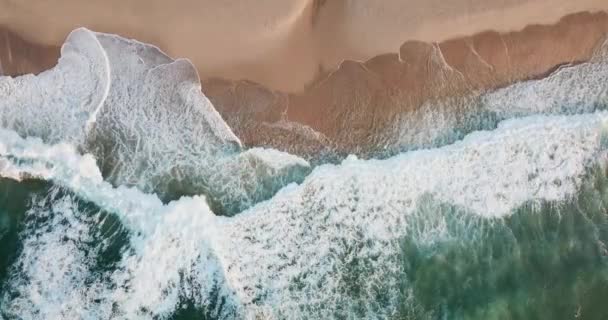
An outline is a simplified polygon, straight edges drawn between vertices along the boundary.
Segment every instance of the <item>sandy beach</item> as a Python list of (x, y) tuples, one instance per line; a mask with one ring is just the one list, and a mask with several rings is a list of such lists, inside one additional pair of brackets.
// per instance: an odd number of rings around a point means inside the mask
[(59, 46), (72, 29), (81, 25), (97, 31), (118, 34), (157, 45), (173, 56), (191, 58), (203, 78), (247, 79), (275, 89), (291, 92), (301, 91), (322, 72), (334, 70), (342, 60), (365, 60), (380, 54), (398, 51), (402, 43), (408, 40), (437, 42), (490, 30), (502, 32), (519, 30), (530, 24), (551, 24), (568, 14), (583, 11), (608, 10), (608, 2), (600, 0), (503, 0), (499, 1), (461, 0), (444, 1), (380, 0), (363, 1), (355, 0), (270, 0), (254, 1), (246, 0), (222, 2), (208, 0), (148, 1), (90, 1), (64, 0), (51, 2), (2, 0), (0, 4), (0, 23), (26, 41), (46, 46)]

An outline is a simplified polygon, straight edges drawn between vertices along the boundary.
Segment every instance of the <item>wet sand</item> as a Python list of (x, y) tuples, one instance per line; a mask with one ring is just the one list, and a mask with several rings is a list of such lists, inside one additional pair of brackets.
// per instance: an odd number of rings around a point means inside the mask
[(567, 14), (582, 11), (608, 10), (608, 2), (601, 0), (503, 0), (499, 1), (465, 0), (442, 1), (384, 0), (244, 0), (225, 2), (209, 0), (187, 0), (169, 1), (153, 0), (121, 1), (117, 0), (101, 1), (60, 0), (51, 2), (38, 0), (30, 1), (0, 0), (0, 23), (27, 41), (46, 46), (59, 46), (71, 30), (81, 25), (97, 31), (115, 33), (158, 45), (172, 56), (187, 57), (193, 61), (204, 78), (248, 79), (277, 90), (299, 92), (325, 72), (334, 70), (343, 60), (366, 60), (383, 53), (396, 52), (404, 41), (413, 40), (435, 42), (491, 30), (502, 32), (519, 30), (530, 24), (552, 24)]

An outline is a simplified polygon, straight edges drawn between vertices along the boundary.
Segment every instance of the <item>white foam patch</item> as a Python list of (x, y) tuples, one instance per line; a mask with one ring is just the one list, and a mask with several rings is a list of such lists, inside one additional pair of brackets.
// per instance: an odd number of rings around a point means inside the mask
[[(226, 231), (230, 240), (229, 246), (219, 254), (228, 269), (239, 271), (230, 274), (230, 281), (243, 302), (262, 312), (292, 316), (298, 310), (311, 318), (327, 318), (351, 315), (353, 310), (365, 310), (365, 316), (374, 318), (379, 310), (390, 314), (398, 302), (389, 300), (400, 295), (389, 289), (387, 307), (383, 309), (373, 305), (382, 285), (391, 273), (400, 270), (392, 240), (402, 236), (409, 216), (417, 210), (429, 196), (486, 217), (497, 217), (510, 214), (513, 209), (528, 201), (561, 200), (573, 195), (587, 166), (598, 158), (608, 119), (608, 113), (590, 115), (551, 117), (534, 117), (502, 123), (496, 131), (474, 133), (461, 142), (443, 148), (411, 152), (383, 161), (364, 161), (349, 157), (341, 166), (323, 166), (316, 169), (302, 185), (281, 192), (270, 201), (259, 205), (230, 220)], [(360, 282), (359, 299), (353, 299), (347, 285), (353, 267), (367, 270), (364, 279), (350, 280)]]
[[(38, 76), (29, 75), (16, 78), (0, 77), (0, 118), (2, 127), (16, 131), (22, 136), (35, 136), (51, 143), (68, 142), (94, 155), (101, 164), (104, 177), (115, 185), (134, 186), (145, 192), (155, 192), (168, 197), (178, 195), (204, 193), (214, 200), (214, 204), (224, 209), (226, 214), (235, 214), (255, 203), (268, 198), (284, 185), (302, 179), (310, 170), (310, 165), (303, 160), (277, 151), (257, 149), (243, 154), (240, 142), (201, 90), (200, 79), (194, 66), (186, 59), (173, 60), (154, 46), (108, 34), (97, 33), (81, 28), (71, 33), (62, 49), (62, 56), (58, 66)], [(262, 172), (262, 176), (255, 175), (254, 172)]]
[(233, 213), (242, 211), (260, 201), (268, 199), (284, 186), (294, 182), (301, 182), (311, 170), (308, 162), (299, 157), (271, 149), (254, 148), (231, 157), (227, 157), (209, 172), (205, 176), (208, 185), (213, 191), (214, 200), (222, 204), (221, 209), (228, 210)]
[[(409, 216), (430, 196), (487, 218), (507, 215), (527, 201), (562, 200), (574, 194), (586, 170), (603, 152), (608, 119), (608, 112), (574, 116), (538, 116), (504, 122), (495, 131), (474, 133), (456, 144), (436, 149), (409, 152), (386, 160), (363, 161), (351, 156), (341, 164), (320, 166), (300, 185), (291, 185), (272, 198), (231, 219), (214, 216), (203, 197), (191, 197), (164, 206), (156, 196), (143, 194), (136, 189), (123, 187), (115, 188), (103, 181), (90, 156), (80, 156), (73, 148), (63, 145), (48, 146), (35, 139), (24, 139), (11, 132), (0, 130), (0, 152), (11, 172), (27, 172), (51, 180), (108, 211), (115, 212), (132, 233), (131, 244), (133, 251), (125, 253), (112, 279), (117, 289), (101, 293), (103, 300), (115, 303), (119, 315), (132, 319), (168, 315), (179, 306), (179, 295), (190, 297), (202, 305), (211, 300), (215, 284), (227, 302), (223, 317), (272, 316), (326, 318), (350, 315), (356, 310), (368, 317), (390, 316), (397, 304), (397, 286), (389, 275), (399, 270), (394, 243), (405, 232)], [(33, 296), (26, 296), (32, 309), (40, 308)], [(38, 272), (54, 272), (56, 266), (51, 264)], [(349, 287), (354, 280), (360, 287), (356, 294)], [(379, 305), (377, 294), (387, 296), (386, 303)], [(366, 278), (352, 278), (353, 274), (364, 274)]]
[[(464, 98), (453, 98), (440, 102), (426, 102), (421, 106), (410, 112), (400, 113), (386, 130), (384, 139), (385, 141), (384, 149), (390, 151), (396, 150), (400, 151), (434, 147), (451, 143), (458, 139), (456, 135), (465, 122), (475, 122), (474, 108), (471, 104), (472, 99)], [(479, 127), (475, 129), (483, 129)]]
[(513, 118), (529, 116), (537, 114), (550, 115), (563, 115), (579, 114), (608, 109), (608, 55), (604, 52), (608, 46), (608, 40), (603, 46), (604, 50), (599, 50), (590, 61), (571, 66), (564, 66), (542, 79), (519, 82), (501, 89), (485, 93), (473, 92), (460, 97), (453, 97), (440, 101), (427, 101), (421, 107), (409, 112), (401, 113), (387, 130), (381, 134), (385, 142), (385, 148), (391, 152), (439, 146), (452, 143), (467, 133), (477, 130), (493, 128), (501, 121)]
[(0, 77), (0, 121), (2, 127), (14, 130), (23, 136), (35, 136), (42, 137), (49, 143), (70, 142), (78, 144), (83, 142), (87, 129), (92, 125), (108, 93), (110, 82), (110, 73), (108, 61), (104, 51), (94, 34), (86, 29), (77, 29), (70, 34), (61, 50), (61, 58), (56, 67), (37, 76), (27, 75), (15, 78), (7, 77)]
[(482, 96), (481, 101), (484, 111), (495, 112), (500, 119), (525, 116), (533, 114), (573, 114), (591, 112), (599, 108), (605, 109), (608, 102), (608, 58), (599, 56), (588, 62), (573, 66), (562, 67), (547, 77), (539, 80), (520, 82), (510, 86)]
[[(128, 122), (120, 129), (136, 131), (142, 127), (154, 137), (148, 140), (150, 144), (157, 141), (166, 143), (168, 139), (177, 137), (193, 141), (173, 141), (173, 144), (204, 141), (208, 144), (207, 148), (220, 148), (225, 144), (233, 144), (240, 145), (240, 141), (222, 119), (211, 103), (201, 91), (200, 80), (194, 66), (186, 59), (173, 60), (154, 46), (108, 34), (96, 33), (109, 59), (112, 70), (112, 85), (103, 114), (110, 122), (105, 126), (112, 126), (114, 121)], [(157, 121), (154, 132), (144, 125), (151, 121)], [(128, 121), (143, 121), (139, 126)], [(167, 139), (159, 141), (161, 134)], [(192, 130), (185, 134), (186, 129)]]
[(303, 159), (293, 155), (278, 151), (274, 149), (252, 148), (241, 154), (242, 157), (247, 158), (247, 161), (266, 163), (269, 169), (278, 171), (287, 169), (295, 163), (296, 164), (302, 167), (306, 167), (309, 166), (308, 162)]

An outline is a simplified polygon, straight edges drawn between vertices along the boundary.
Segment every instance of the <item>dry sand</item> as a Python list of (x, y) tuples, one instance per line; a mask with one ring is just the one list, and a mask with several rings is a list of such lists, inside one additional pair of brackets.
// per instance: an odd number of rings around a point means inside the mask
[(85, 26), (98, 31), (114, 33), (159, 45), (172, 56), (190, 58), (198, 68), (203, 78), (216, 77), (231, 79), (249, 79), (273, 88), (291, 92), (300, 91), (317, 76), (320, 70), (333, 70), (343, 59), (365, 60), (379, 54), (398, 51), (401, 44), (408, 39), (434, 42), (487, 30), (506, 31), (522, 29), (525, 25), (554, 23), (570, 12), (608, 10), (608, 0), (428, 0), (424, 1), (404, 0), (210, 0), (96, 0), (92, 1), (72, 0), (31, 0), (27, 1), (0, 0), (0, 23), (30, 42), (52, 46), (60, 45), (69, 31), (78, 26)]

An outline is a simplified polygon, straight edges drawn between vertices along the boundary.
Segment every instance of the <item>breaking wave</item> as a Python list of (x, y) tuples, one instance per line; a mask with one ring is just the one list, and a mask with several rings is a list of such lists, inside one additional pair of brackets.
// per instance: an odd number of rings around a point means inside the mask
[[(339, 164), (325, 164), (312, 168), (304, 159), (273, 149), (245, 149), (201, 91), (197, 73), (188, 60), (173, 60), (151, 45), (78, 28), (67, 38), (58, 66), (37, 76), (0, 77), (0, 193), (0, 317), (11, 319), (183, 319), (280, 318), (514, 319), (532, 316), (570, 319), (578, 313), (594, 319), (608, 312), (601, 304), (608, 282), (607, 148), (608, 112), (602, 111), (607, 87), (602, 59), (559, 71), (545, 79), (523, 83), (479, 97), (486, 112), (470, 113), (439, 109), (434, 117), (457, 115), (472, 121), (482, 116), (493, 125), (459, 127), (459, 123), (431, 123), (414, 134), (434, 141), (431, 148), (406, 152), (381, 160), (361, 160), (351, 155)], [(437, 128), (462, 132), (447, 141), (432, 140)], [(578, 94), (562, 95), (562, 90), (578, 85)]]

